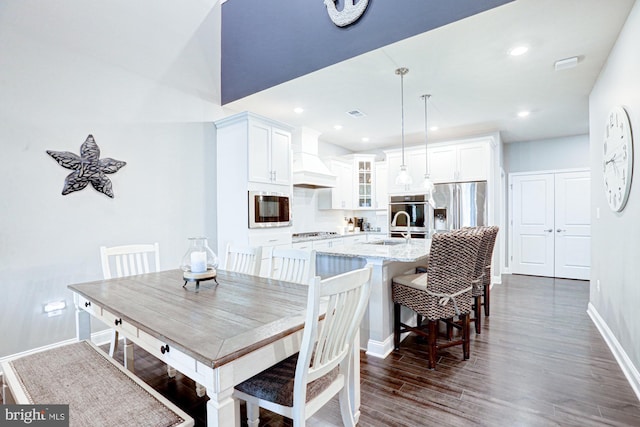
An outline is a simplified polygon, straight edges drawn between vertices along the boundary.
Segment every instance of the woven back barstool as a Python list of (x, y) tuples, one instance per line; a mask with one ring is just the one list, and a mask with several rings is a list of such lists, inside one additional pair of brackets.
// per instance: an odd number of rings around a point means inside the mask
[(491, 273), (492, 257), (498, 232), (499, 232), (499, 227), (493, 226), (489, 227), (492, 231), (492, 236), (487, 249), (487, 254), (485, 258), (486, 265), (484, 274), (483, 279), (483, 300), (482, 304), (484, 307), (485, 316), (490, 316), (490, 297)]
[[(428, 346), (428, 369), (435, 369), (437, 350), (460, 344), (463, 348), (463, 359), (469, 359), (469, 315), (472, 305), (472, 291), (476, 264), (483, 234), (480, 229), (467, 229), (452, 233), (434, 234), (431, 245), (427, 273), (399, 276), (392, 278), (392, 297), (394, 304), (394, 348), (399, 351), (401, 333), (413, 332), (426, 338)], [(462, 334), (461, 340), (438, 341), (438, 321), (442, 319), (451, 319), (458, 315), (461, 322)], [(406, 306), (418, 314), (417, 326), (410, 326), (401, 322), (401, 306)], [(427, 320), (425, 325), (422, 321), (423, 317)]]
[[(469, 320), (474, 322), (476, 334), (481, 334), (481, 327), (482, 319), (481, 315), (482, 307), (482, 299), (484, 295), (485, 282), (490, 286), (490, 276), (485, 278), (487, 264), (491, 262), (491, 255), (498, 230), (497, 226), (481, 226), (475, 228), (482, 233), (482, 238), (474, 271), (474, 277), (472, 293), (474, 301), (472, 309), (475, 316)], [(472, 228), (465, 228), (454, 232), (463, 232)]]

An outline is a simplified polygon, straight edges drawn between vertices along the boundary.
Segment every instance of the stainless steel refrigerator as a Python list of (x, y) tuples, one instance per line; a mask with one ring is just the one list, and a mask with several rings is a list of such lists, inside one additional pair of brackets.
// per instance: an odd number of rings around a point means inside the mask
[(487, 181), (478, 181), (476, 182), (466, 182), (458, 183), (436, 184), (433, 195), (435, 205), (432, 211), (433, 213), (432, 223), (436, 232), (441, 231), (448, 231), (464, 227), (483, 226), (488, 224), (487, 187)]

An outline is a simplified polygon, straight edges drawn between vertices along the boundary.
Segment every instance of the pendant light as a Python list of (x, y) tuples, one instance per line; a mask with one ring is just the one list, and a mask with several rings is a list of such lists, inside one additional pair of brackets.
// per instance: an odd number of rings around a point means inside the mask
[(404, 142), (404, 95), (403, 82), (404, 76), (410, 71), (406, 68), (402, 67), (395, 70), (395, 73), (401, 77), (401, 109), (402, 151), (402, 163), (398, 174), (395, 181), (396, 185), (402, 185), (407, 189), (413, 182), (412, 177), (409, 175), (407, 167), (405, 163)]
[(428, 158), (428, 117), (427, 112), (428, 110), (427, 105), (428, 101), (431, 96), (430, 94), (425, 94), (420, 97), (424, 100), (425, 122), (425, 161), (426, 163), (423, 187), (426, 196), (429, 202), (433, 207), (435, 203), (433, 200), (434, 183), (430, 179), (429, 167)]

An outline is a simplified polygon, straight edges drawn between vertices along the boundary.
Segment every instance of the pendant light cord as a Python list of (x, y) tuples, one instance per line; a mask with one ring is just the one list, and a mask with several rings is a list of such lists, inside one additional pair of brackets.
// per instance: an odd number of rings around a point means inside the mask
[(425, 177), (429, 176), (428, 151), (428, 124), (427, 105), (428, 99), (432, 96), (429, 94), (425, 94), (421, 96), (424, 100), (425, 110), (424, 108), (425, 114), (425, 160), (426, 164), (425, 171)]
[(402, 166), (405, 167), (405, 156), (404, 149), (405, 143), (404, 120), (404, 88), (403, 83), (404, 75), (408, 73), (408, 69), (404, 67), (396, 69), (396, 74), (399, 74), (401, 77), (401, 128), (402, 132), (401, 136), (402, 148)]

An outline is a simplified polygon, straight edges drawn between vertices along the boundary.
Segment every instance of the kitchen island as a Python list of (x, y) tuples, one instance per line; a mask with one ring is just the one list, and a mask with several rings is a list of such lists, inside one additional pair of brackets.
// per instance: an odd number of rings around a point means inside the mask
[(317, 250), (316, 269), (318, 275), (326, 277), (363, 267), (367, 265), (372, 266), (371, 287), (371, 295), (368, 310), (363, 319), (360, 331), (361, 346), (366, 349), (368, 355), (384, 358), (393, 350), (393, 304), (391, 294), (391, 281), (394, 276), (413, 273), (416, 266), (426, 264), (431, 243), (431, 239), (413, 239), (408, 243), (403, 239), (387, 239)]

